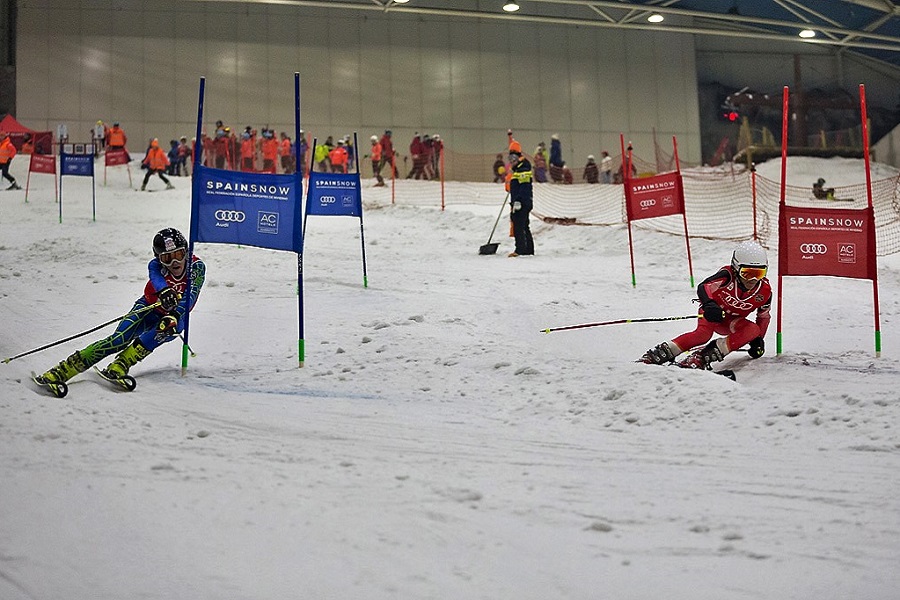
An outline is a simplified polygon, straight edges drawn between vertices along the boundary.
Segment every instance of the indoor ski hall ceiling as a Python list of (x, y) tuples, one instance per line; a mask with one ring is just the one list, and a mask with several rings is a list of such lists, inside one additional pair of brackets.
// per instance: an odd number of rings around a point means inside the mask
[[(274, 4), (348, 11), (373, 11), (453, 18), (476, 18), (551, 24), (626, 29), (675, 31), (689, 34), (769, 40), (797, 41), (803, 29), (813, 33), (802, 42), (827, 47), (836, 52), (853, 52), (900, 68), (900, 5), (889, 0), (541, 0), (194, 0), (203, 1)], [(647, 20), (652, 15), (658, 15), (653, 22)]]

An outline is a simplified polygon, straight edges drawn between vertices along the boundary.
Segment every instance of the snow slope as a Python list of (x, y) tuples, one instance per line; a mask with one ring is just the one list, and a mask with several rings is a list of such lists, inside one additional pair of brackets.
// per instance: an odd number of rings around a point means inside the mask
[[(448, 184), (449, 196), (476, 193), (484, 202), (439, 209), (409, 206), (427, 195), (440, 199), (437, 184), (400, 182), (395, 206), (383, 190), (366, 189), (365, 232), (369, 287), (363, 288), (358, 220), (310, 217), (304, 258), (306, 367), (297, 369), (296, 257), (288, 253), (204, 244), (195, 249), (208, 265), (207, 282), (192, 318), (191, 345), (198, 355), (180, 377), (180, 343), (168, 344), (131, 370), (139, 384), (134, 393), (117, 392), (91, 372), (75, 377), (65, 400), (44, 396), (29, 381), (30, 371), (42, 371), (112, 328), (0, 366), (0, 599), (70, 599), (550, 599), (897, 598), (900, 551), (900, 336), (897, 332), (900, 257), (879, 259), (883, 354), (875, 359), (871, 282), (828, 278), (791, 278), (785, 285), (784, 350), (775, 356), (775, 322), (767, 335), (768, 354), (755, 362), (739, 351), (725, 359), (739, 379), (632, 362), (646, 349), (691, 327), (691, 321), (620, 325), (544, 334), (545, 327), (627, 318), (691, 315), (695, 310), (679, 237), (635, 231), (637, 287), (631, 285), (625, 227), (554, 226), (532, 220), (538, 255), (508, 260), (511, 243), (501, 219), (498, 255), (479, 256), (504, 195), (490, 184)], [(97, 191), (97, 220), (92, 222), (90, 182), (66, 177), (61, 225), (50, 177), (34, 175), (27, 205), (22, 192), (0, 192), (0, 353), (4, 358), (73, 334), (126, 312), (144, 285), (152, 235), (165, 225), (189, 229), (189, 180), (176, 178), (174, 192), (136, 193), (120, 168)], [(691, 242), (698, 281), (728, 261), (733, 243), (699, 240)], [(859, 161), (803, 163), (797, 181), (824, 171), (836, 185), (865, 181)], [(12, 170), (24, 184), (25, 162), (16, 158)], [(760, 165), (766, 176), (777, 180), (778, 164)]]

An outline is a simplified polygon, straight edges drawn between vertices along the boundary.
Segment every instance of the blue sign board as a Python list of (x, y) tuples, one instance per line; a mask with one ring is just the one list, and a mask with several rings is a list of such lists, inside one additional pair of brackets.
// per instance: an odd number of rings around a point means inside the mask
[(309, 178), (306, 210), (308, 215), (352, 216), (361, 217), (362, 213), (362, 205), (360, 187), (360, 178), (358, 173), (348, 174), (334, 174), (311, 172)]
[(303, 185), (295, 175), (281, 175), (261, 173), (248, 173), (216, 169), (199, 165), (195, 173), (194, 216), (197, 220), (197, 238), (193, 241), (242, 245), (297, 252), (302, 253), (302, 220), (300, 206)]
[(60, 175), (88, 176), (93, 177), (94, 173), (94, 159), (93, 155), (78, 155), (61, 153), (60, 158)]

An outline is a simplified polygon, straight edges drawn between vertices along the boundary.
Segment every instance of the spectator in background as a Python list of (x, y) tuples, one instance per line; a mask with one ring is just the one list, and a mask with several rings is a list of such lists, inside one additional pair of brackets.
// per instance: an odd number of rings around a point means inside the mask
[(64, 123), (60, 123), (57, 128), (57, 138), (60, 144), (68, 143), (68, 134), (67, 127)]
[(835, 188), (824, 188), (825, 180), (824, 178), (819, 178), (812, 186), (812, 191), (815, 198), (833, 200), (835, 192)]
[(33, 139), (31, 134), (25, 134), (21, 151), (22, 155), (29, 155), (34, 153), (34, 144)]
[(548, 155), (545, 144), (543, 141), (538, 144), (533, 156), (535, 181), (539, 183), (543, 183), (547, 181), (547, 161)]
[(214, 162), (215, 168), (220, 169), (230, 168), (230, 161), (228, 133), (225, 127), (220, 127), (221, 121), (217, 121), (217, 128), (215, 133), (215, 137), (213, 141), (214, 157)]
[(501, 153), (498, 153), (492, 167), (494, 177), (493, 178), (493, 183), (503, 183), (506, 179), (506, 174), (507, 170)]
[(377, 181), (375, 185), (379, 187), (386, 185), (381, 174), (381, 170), (383, 166), (383, 153), (381, 143), (376, 135), (372, 135), (370, 139), (371, 145), (370, 155), (371, 159), (373, 174)]
[(432, 165), (432, 174), (433, 178), (440, 179), (441, 175), (440, 170), (441, 162), (441, 158), (443, 154), (444, 144), (439, 134), (435, 134), (432, 138), (433, 143), (431, 155)]
[(169, 176), (178, 176), (179, 162), (179, 157), (178, 140), (170, 140), (170, 148), (167, 154), (167, 156), (169, 163), (166, 171)]
[(158, 174), (159, 178), (166, 184), (166, 189), (174, 189), (174, 187), (164, 174), (170, 162), (165, 152), (160, 148), (158, 139), (152, 139), (146, 156), (141, 164), (146, 165), (147, 170), (140, 190), (145, 192), (148, 181), (153, 174)]
[(117, 120), (109, 131), (106, 139), (107, 141), (107, 151), (114, 150), (122, 150), (126, 151), (127, 160), (130, 161), (130, 157), (127, 153), (126, 147), (127, 141), (127, 137), (124, 131), (120, 126), (119, 122)]
[(426, 149), (417, 131), (416, 132), (409, 147), (410, 154), (412, 161), (412, 167), (406, 178), (409, 179), (413, 178), (417, 180), (424, 177), (424, 168), (426, 160), (425, 153)]
[(573, 175), (570, 168), (564, 162), (562, 167), (563, 179), (563, 184), (573, 184), (574, 180)]
[(562, 149), (558, 134), (553, 134), (551, 137), (551, 144), (549, 162), (550, 173), (552, 181), (556, 183), (562, 181), (563, 177), (562, 169), (564, 162), (562, 158)]
[(297, 151), (297, 156), (295, 160), (299, 160), (299, 166), (297, 162), (292, 163), (294, 170), (300, 169), (304, 171), (308, 170), (309, 164), (308, 166), (309, 161), (307, 157), (308, 156), (309, 146), (308, 140), (302, 128), (299, 132), (299, 139), (295, 142), (298, 146)]
[(382, 157), (383, 165), (388, 165), (391, 176), (394, 179), (397, 175), (394, 160), (395, 155), (392, 143), (392, 130), (386, 129), (380, 141), (382, 149)]
[(262, 150), (263, 164), (262, 171), (269, 173), (276, 173), (276, 160), (278, 156), (279, 144), (274, 136), (274, 132), (266, 127), (263, 131), (261, 146)]
[(254, 171), (255, 145), (255, 141), (248, 128), (241, 134), (240, 157), (240, 161), (241, 171), (250, 172)]
[(98, 120), (96, 124), (92, 129), (92, 139), (94, 147), (94, 156), (98, 157), (102, 149), (106, 147), (109, 132), (109, 128), (104, 124), (102, 120)]
[(17, 151), (6, 131), (0, 131), (0, 175), (11, 183), (6, 190), (17, 190), (21, 189), (16, 180), (9, 172), (10, 163), (15, 156)]
[(314, 150), (313, 160), (318, 169), (319, 172), (330, 172), (331, 170), (329, 155), (331, 148), (326, 144), (319, 144), (315, 145)]
[(192, 145), (189, 145), (186, 136), (182, 136), (179, 141), (179, 168), (178, 173), (179, 175), (188, 176), (190, 175), (189, 168), (193, 154), (193, 149)]
[(612, 159), (607, 151), (603, 150), (601, 154), (600, 171), (600, 182), (607, 184), (612, 183)]
[(348, 172), (353, 169), (355, 162), (355, 148), (353, 144), (353, 137), (349, 134), (344, 137), (344, 147), (347, 153), (347, 162), (346, 166), (345, 171)]
[(338, 142), (336, 147), (329, 153), (329, 157), (331, 164), (331, 171), (334, 173), (348, 173), (348, 153), (342, 138)]
[(583, 178), (587, 183), (592, 184), (599, 183), (599, 168), (595, 160), (594, 155), (588, 155), (586, 164), (584, 168)]
[(284, 174), (291, 174), (295, 172), (292, 161), (293, 161), (293, 152), (291, 140), (287, 135), (286, 132), (280, 132), (280, 140), (278, 143), (278, 154), (280, 158), (281, 167)]

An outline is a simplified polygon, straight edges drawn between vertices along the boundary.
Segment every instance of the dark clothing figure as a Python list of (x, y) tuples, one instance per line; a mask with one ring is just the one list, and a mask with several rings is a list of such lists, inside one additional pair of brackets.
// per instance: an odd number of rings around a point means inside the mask
[(503, 160), (502, 154), (497, 154), (495, 162), (493, 164), (493, 183), (503, 183), (505, 180), (506, 172), (506, 168), (505, 164)]
[(814, 197), (818, 199), (825, 199), (832, 200), (834, 199), (835, 189), (833, 188), (824, 188), (825, 180), (820, 177), (817, 182), (813, 184), (812, 189)]
[(531, 163), (519, 152), (510, 151), (510, 187), (511, 217), (515, 240), (515, 251), (509, 255), (511, 257), (534, 254), (534, 243), (530, 229), (529, 216), (533, 206), (533, 175)]
[(595, 161), (594, 157), (592, 155), (588, 157), (588, 161), (584, 169), (583, 178), (587, 183), (592, 184), (599, 183), (599, 168)]

